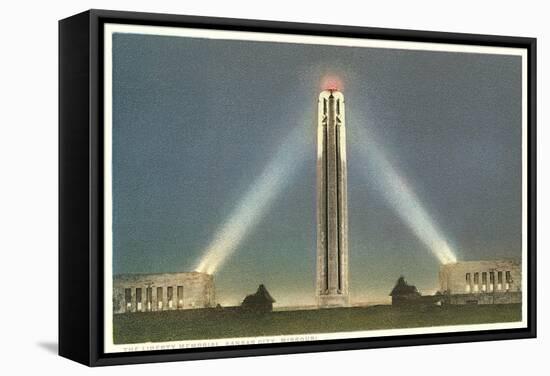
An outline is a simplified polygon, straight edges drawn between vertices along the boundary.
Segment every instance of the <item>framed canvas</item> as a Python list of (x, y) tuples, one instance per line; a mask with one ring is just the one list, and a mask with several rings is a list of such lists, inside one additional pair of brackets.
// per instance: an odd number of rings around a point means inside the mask
[(536, 182), (535, 167), (536, 39), (527, 38), (93, 10), (59, 21), (59, 216), (59, 354), (89, 366), (523, 338), (536, 336)]

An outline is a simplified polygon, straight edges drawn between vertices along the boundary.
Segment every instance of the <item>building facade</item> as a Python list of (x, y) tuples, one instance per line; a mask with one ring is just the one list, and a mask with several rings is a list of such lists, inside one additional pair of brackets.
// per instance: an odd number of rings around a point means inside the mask
[(260, 284), (255, 294), (251, 294), (246, 296), (241, 305), (241, 308), (248, 311), (257, 312), (271, 312), (273, 309), (273, 304), (275, 300), (271, 295), (263, 284)]
[(123, 274), (114, 276), (113, 285), (113, 313), (144, 312), (215, 307), (215, 293), (213, 275), (197, 272), (184, 272), (182, 273), (144, 274)]
[(347, 190), (347, 175), (344, 97), (342, 93), (336, 90), (325, 90), (319, 95), (318, 109), (317, 152), (317, 295), (318, 307), (337, 307), (349, 305), (348, 260), (348, 235)]
[(390, 293), (392, 300), (392, 305), (396, 306), (405, 305), (416, 304), (420, 301), (421, 295), (416, 287), (416, 286), (408, 284), (404, 277), (402, 276), (397, 280), (396, 284)]
[(460, 262), (441, 265), (439, 275), (440, 291), (445, 297), (445, 302), (451, 304), (499, 304), (522, 303), (521, 270), (521, 263), (514, 260), (492, 260), (490, 261), (474, 261)]

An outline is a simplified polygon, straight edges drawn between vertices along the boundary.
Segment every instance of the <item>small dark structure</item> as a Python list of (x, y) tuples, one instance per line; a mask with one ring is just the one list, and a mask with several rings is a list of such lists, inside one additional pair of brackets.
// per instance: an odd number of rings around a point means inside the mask
[(405, 305), (416, 304), (420, 303), (421, 299), (421, 295), (417, 290), (416, 286), (408, 284), (403, 276), (400, 276), (396, 284), (389, 295), (392, 297), (392, 305)]
[(274, 298), (272, 297), (263, 284), (260, 284), (256, 293), (246, 296), (241, 305), (242, 308), (249, 311), (260, 312), (271, 312), (273, 309)]

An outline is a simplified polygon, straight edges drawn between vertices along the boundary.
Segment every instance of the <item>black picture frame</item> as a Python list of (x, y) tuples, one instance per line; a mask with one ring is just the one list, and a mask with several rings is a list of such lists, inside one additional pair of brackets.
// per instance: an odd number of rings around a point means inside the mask
[[(536, 44), (536, 38), (436, 32), (252, 20), (99, 10), (90, 10), (59, 21), (59, 355), (89, 366), (235, 357), (404, 346), (528, 338), (536, 337)], [(360, 339), (345, 339), (277, 344), (116, 353), (104, 353), (103, 348), (103, 254), (102, 250), (103, 160), (102, 128), (103, 98), (103, 27), (104, 23), (186, 27), (272, 33), (343, 37), (503, 47), (526, 48), (528, 59), (527, 75), (528, 169), (527, 173), (528, 193), (528, 263), (527, 328), (433, 334), (406, 335)]]

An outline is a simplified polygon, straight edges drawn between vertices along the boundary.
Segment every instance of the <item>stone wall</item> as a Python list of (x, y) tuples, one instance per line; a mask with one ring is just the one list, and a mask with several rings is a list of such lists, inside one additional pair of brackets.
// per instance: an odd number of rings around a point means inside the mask
[(444, 301), (450, 304), (503, 304), (522, 303), (522, 292), (495, 292), (493, 293), (464, 294), (454, 294), (446, 296)]
[(446, 302), (453, 304), (497, 304), (520, 303), (522, 287), (521, 284), (521, 263), (514, 260), (492, 260), (488, 261), (471, 261), (442, 265), (439, 273), (440, 291), (447, 296)]
[(127, 274), (115, 275), (113, 281), (113, 313), (158, 311), (213, 307), (215, 303), (215, 294), (213, 276), (205, 273), (192, 272), (184, 273), (142, 274)]

